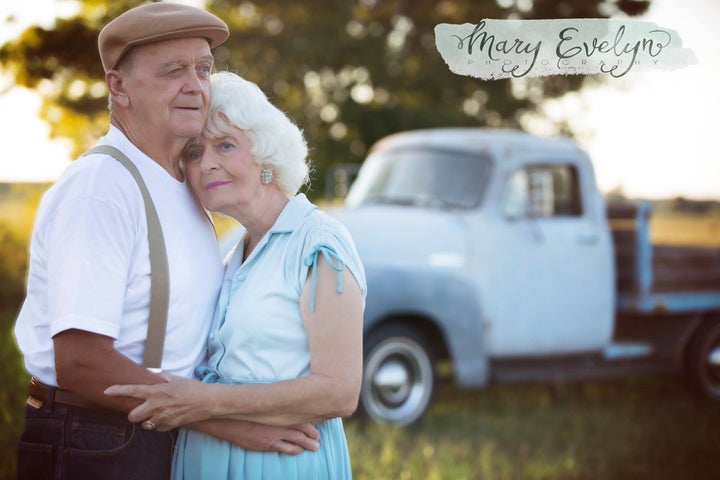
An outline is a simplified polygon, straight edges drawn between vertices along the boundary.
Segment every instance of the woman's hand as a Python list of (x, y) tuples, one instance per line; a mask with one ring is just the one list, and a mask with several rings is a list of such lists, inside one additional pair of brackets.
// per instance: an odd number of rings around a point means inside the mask
[(193, 424), (185, 425), (185, 427), (197, 430), (234, 444), (246, 450), (258, 451), (275, 452), (292, 455), (296, 455), (306, 451), (317, 451), (319, 447), (320, 435), (316, 427), (309, 423), (287, 427), (272, 426), (259, 424), (245, 421), (224, 418), (220, 419), (212, 419)]
[(145, 401), (132, 410), (127, 417), (130, 422), (145, 422), (150, 421), (158, 431), (167, 431), (189, 423), (197, 422), (211, 417), (212, 401), (213, 396), (209, 393), (213, 386), (197, 381), (171, 375), (163, 374), (168, 383), (152, 385), (115, 385), (106, 389), (104, 393), (109, 396), (118, 397), (129, 397)]

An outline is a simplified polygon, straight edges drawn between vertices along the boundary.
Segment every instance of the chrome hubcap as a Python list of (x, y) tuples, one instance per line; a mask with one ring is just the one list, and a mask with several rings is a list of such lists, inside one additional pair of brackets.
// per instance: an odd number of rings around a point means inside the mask
[(410, 392), (410, 376), (408, 371), (400, 361), (391, 359), (380, 366), (373, 379), (373, 388), (382, 399), (383, 403), (399, 405), (406, 400)]

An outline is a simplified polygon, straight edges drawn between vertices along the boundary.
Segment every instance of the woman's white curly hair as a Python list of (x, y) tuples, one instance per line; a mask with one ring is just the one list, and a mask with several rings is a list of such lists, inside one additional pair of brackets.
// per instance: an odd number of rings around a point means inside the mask
[(219, 138), (233, 134), (234, 128), (242, 130), (251, 142), (251, 152), (260, 166), (272, 168), (274, 181), (289, 198), (295, 195), (303, 185), (309, 181), (309, 167), (306, 160), (308, 152), (307, 145), (301, 130), (286, 114), (273, 105), (257, 85), (233, 73), (226, 71), (215, 73), (211, 77), (211, 103), (203, 134), (210, 138)]

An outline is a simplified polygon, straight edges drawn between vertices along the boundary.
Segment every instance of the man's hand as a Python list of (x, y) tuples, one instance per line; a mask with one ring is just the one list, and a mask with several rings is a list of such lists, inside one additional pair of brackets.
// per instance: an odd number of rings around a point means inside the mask
[(264, 425), (245, 421), (221, 419), (212, 419), (185, 426), (189, 428), (198, 430), (234, 444), (247, 450), (258, 451), (269, 451), (292, 455), (296, 455), (305, 451), (317, 451), (319, 447), (319, 431), (311, 424), (307, 423), (289, 427), (281, 427)]

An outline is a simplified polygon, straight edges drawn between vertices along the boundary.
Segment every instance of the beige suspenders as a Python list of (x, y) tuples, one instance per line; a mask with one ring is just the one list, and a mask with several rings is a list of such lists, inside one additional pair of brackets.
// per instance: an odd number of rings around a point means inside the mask
[(82, 155), (97, 154), (105, 154), (111, 156), (121, 163), (133, 176), (141, 192), (144, 201), (147, 223), (149, 251), (151, 270), (151, 290), (150, 309), (144, 355), (143, 365), (148, 368), (159, 369), (161, 365), (165, 336), (169, 298), (169, 273), (167, 256), (163, 234), (158, 216), (147, 187), (135, 165), (117, 148), (107, 145), (97, 145)]

